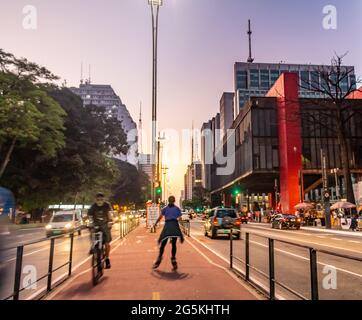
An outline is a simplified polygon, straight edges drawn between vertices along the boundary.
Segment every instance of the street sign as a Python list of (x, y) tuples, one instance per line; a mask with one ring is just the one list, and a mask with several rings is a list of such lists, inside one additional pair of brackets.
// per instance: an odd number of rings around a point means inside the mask
[(156, 222), (160, 214), (160, 209), (158, 205), (154, 204), (151, 204), (153, 205), (147, 207), (147, 226), (148, 228), (152, 228)]

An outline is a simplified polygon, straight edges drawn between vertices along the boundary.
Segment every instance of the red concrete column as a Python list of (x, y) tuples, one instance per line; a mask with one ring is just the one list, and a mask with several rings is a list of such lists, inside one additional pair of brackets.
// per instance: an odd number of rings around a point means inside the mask
[(284, 213), (294, 213), (294, 206), (300, 202), (299, 174), (302, 169), (302, 151), (301, 125), (300, 116), (300, 109), (298, 89), (298, 75), (295, 73), (283, 73), (270, 90), (267, 95), (269, 97), (277, 97), (277, 112), (279, 131), (279, 149), (280, 183), (281, 206)]
[(224, 205), (226, 208), (231, 207), (232, 203), (232, 198), (230, 193), (224, 192), (223, 195), (223, 201)]

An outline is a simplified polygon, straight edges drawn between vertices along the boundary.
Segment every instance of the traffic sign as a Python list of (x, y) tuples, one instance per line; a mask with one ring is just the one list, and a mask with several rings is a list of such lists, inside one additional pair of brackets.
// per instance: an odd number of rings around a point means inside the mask
[(160, 214), (160, 209), (158, 205), (154, 204), (151, 204), (153, 205), (147, 207), (147, 226), (148, 228), (152, 228), (156, 222)]

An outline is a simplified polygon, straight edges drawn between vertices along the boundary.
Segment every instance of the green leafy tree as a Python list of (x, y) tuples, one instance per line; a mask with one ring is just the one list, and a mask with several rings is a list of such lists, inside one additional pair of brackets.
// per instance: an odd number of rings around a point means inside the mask
[(149, 198), (150, 190), (150, 183), (147, 175), (132, 165), (123, 161), (117, 160), (117, 164), (120, 174), (118, 179), (112, 187), (112, 191), (113, 195), (111, 199), (116, 203), (122, 205), (135, 205), (138, 207), (144, 207), (146, 202)]
[[(94, 194), (99, 190), (111, 196), (111, 186), (119, 176), (119, 170), (110, 154), (116, 150), (126, 152), (127, 148), (126, 137), (120, 124), (107, 117), (104, 111), (94, 112), (93, 108), (84, 107), (81, 99), (67, 88), (49, 88), (48, 94), (58, 103), (66, 114), (64, 121), (65, 146), (57, 151), (53, 157), (44, 157), (42, 153), (31, 145), (17, 148), (14, 152), (13, 160), (4, 177), (3, 183), (13, 191), (18, 200), (28, 209), (47, 206), (47, 205), (61, 202), (66, 203), (90, 203), (94, 199)], [(117, 137), (110, 138), (110, 132)]]
[(38, 150), (44, 157), (51, 157), (55, 155), (56, 151), (64, 147), (63, 120), (65, 113), (61, 108), (47, 93), (47, 88), (51, 86), (51, 82), (58, 78), (45, 68), (44, 68), (23, 58), (19, 59), (9, 53), (7, 53), (0, 49), (0, 149), (1, 153), (0, 158), (0, 177), (1, 179), (11, 159), (12, 154), (17, 147), (23, 147), (31, 144), (33, 149)]

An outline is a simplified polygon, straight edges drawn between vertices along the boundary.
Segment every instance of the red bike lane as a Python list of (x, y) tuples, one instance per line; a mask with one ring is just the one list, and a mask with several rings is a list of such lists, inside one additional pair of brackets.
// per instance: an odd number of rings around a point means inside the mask
[(86, 264), (81, 268), (66, 282), (49, 295), (46, 299), (59, 300), (254, 300), (261, 299), (259, 295), (242, 281), (230, 272), (226, 263), (215, 255), (204, 248), (190, 237), (182, 244), (178, 243), (177, 257), (179, 268), (177, 272), (172, 271), (170, 257), (171, 245), (167, 245), (163, 261), (159, 269), (153, 270), (152, 265), (158, 255), (158, 246), (157, 241), (159, 233), (152, 234), (144, 228), (140, 226), (125, 238), (113, 244), (113, 250), (111, 256), (112, 268), (107, 270), (97, 286), (92, 286), (90, 264)]

